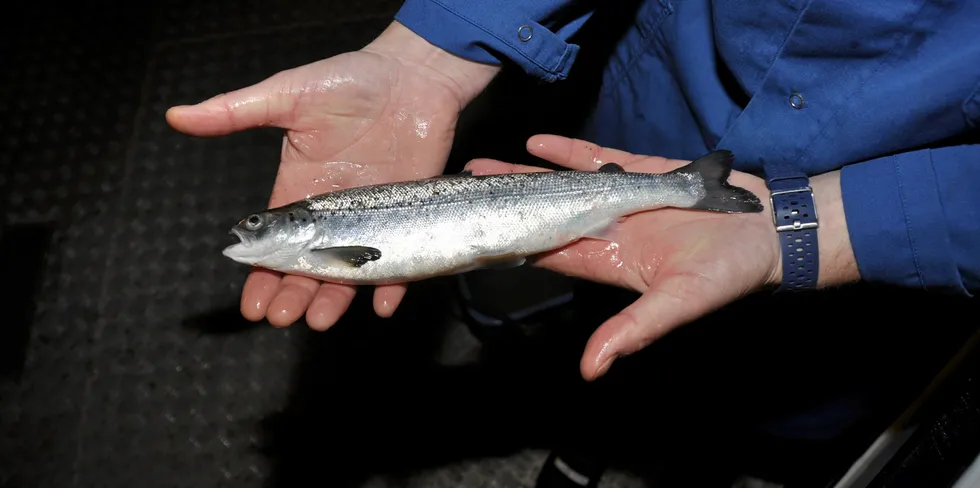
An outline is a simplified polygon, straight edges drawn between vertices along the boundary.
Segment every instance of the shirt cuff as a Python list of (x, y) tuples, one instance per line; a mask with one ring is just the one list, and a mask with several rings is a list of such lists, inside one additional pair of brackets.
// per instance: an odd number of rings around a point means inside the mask
[(482, 2), (474, 0), (465, 0), (461, 2), (448, 2), (440, 0), (406, 0), (396, 15), (396, 20), (429, 42), (452, 54), (471, 61), (495, 65), (501, 64), (501, 58), (511, 60), (528, 74), (548, 82), (565, 79), (580, 49), (578, 45), (568, 43), (549, 29), (533, 20), (521, 11), (520, 3), (509, 6), (494, 2)]
[(860, 274), (865, 281), (951, 292), (968, 295), (953, 255), (949, 232), (931, 152), (924, 150), (886, 157), (844, 167), (841, 171), (841, 189), (848, 231)]

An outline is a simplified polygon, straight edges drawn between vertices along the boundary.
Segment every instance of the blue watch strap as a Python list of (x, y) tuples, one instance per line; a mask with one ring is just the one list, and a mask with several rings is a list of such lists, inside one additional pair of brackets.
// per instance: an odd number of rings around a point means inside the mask
[(770, 203), (773, 215), (773, 221), (779, 237), (782, 259), (782, 279), (780, 289), (787, 290), (806, 290), (816, 288), (819, 270), (819, 258), (817, 232), (818, 228), (818, 219), (812, 189), (809, 185), (809, 177), (793, 165), (786, 163), (764, 162), (763, 166), (766, 174), (766, 181), (771, 194)]

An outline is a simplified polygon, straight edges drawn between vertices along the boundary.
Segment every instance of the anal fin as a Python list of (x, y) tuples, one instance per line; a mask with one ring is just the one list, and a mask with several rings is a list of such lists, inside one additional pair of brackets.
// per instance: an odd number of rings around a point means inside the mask
[(479, 267), (483, 269), (507, 269), (516, 268), (524, 265), (527, 260), (525, 256), (513, 255), (500, 255), (496, 256), (492, 256), (480, 257), (475, 260)]
[(624, 217), (601, 226), (596, 227), (585, 232), (584, 237), (592, 239), (607, 241), (615, 241), (614, 237), (620, 234), (622, 225), (621, 225), (626, 219)]

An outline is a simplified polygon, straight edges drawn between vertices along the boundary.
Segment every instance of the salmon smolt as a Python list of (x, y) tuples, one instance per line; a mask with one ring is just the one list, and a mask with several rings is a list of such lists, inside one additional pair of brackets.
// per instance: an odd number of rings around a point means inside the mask
[(605, 230), (631, 214), (669, 207), (728, 213), (756, 213), (764, 209), (757, 195), (728, 183), (734, 157), (730, 151), (720, 150), (708, 154), (679, 169), (661, 174), (626, 172), (617, 163), (607, 163), (595, 171), (555, 171), (474, 176), (468, 172), (411, 181), (356, 187), (323, 194), (247, 216), (230, 230), (241, 241), (226, 248), (222, 254), (240, 263), (340, 284), (384, 284), (410, 282), (484, 268), (519, 266), (530, 256), (566, 246), (585, 237), (601, 238)]

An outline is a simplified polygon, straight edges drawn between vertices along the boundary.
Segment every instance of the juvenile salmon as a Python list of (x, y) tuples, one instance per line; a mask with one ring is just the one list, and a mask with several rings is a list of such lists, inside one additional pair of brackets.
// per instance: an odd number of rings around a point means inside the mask
[(607, 163), (595, 171), (561, 171), (474, 176), (468, 172), (413, 181), (357, 187), (323, 194), (248, 216), (230, 230), (241, 241), (226, 248), (222, 253), (236, 262), (337, 283), (352, 284), (387, 284), (413, 281), (489, 267), (522, 265), (529, 256), (562, 247), (584, 237), (598, 236), (621, 218), (635, 213), (670, 207), (729, 213), (762, 212), (763, 206), (753, 193), (727, 183), (734, 157), (731, 152), (720, 150), (708, 154), (675, 171), (662, 174), (626, 172), (616, 163)]

